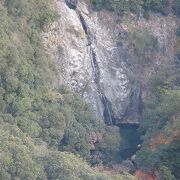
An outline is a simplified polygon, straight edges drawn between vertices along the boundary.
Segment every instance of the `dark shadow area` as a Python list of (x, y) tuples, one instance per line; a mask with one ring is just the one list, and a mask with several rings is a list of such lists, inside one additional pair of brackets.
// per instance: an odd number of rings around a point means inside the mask
[(136, 125), (126, 124), (121, 124), (120, 127), (120, 133), (121, 139), (120, 150), (119, 155), (121, 156), (122, 160), (130, 159), (132, 155), (134, 155), (139, 148), (138, 149), (138, 145), (140, 145), (142, 143), (140, 138), (140, 134), (138, 132), (138, 127), (140, 126)]
[(77, 6), (77, 0), (65, 0), (66, 3), (69, 8), (75, 10)]

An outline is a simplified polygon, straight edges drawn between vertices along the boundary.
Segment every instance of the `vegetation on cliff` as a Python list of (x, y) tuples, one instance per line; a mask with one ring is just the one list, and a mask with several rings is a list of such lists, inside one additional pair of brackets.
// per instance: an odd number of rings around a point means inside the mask
[[(120, 140), (119, 132), (118, 128), (106, 126), (103, 122), (97, 120), (88, 106), (77, 94), (71, 92), (65, 86), (58, 89), (53, 89), (51, 84), (54, 69), (45, 52), (40, 34), (45, 25), (51, 22), (56, 18), (56, 14), (53, 10), (49, 0), (42, 0), (38, 1), (32, 0), (0, 0), (0, 98), (0, 158), (0, 179), (71, 179), (102, 179), (120, 179), (129, 175), (114, 177), (105, 176), (95, 171), (86, 164), (85, 160), (90, 162), (103, 161), (109, 162), (116, 161), (116, 156)], [(92, 150), (99, 154), (98, 158), (92, 159)], [(72, 156), (71, 152), (76, 154)], [(107, 144), (111, 144), (110, 148)]]
[[(71, 179), (119, 179), (135, 179), (130, 174), (123, 174), (115, 176), (108, 176), (95, 170), (86, 163), (94, 164), (103, 163), (110, 164), (120, 161), (119, 156), (119, 148), (121, 139), (118, 127), (108, 127), (102, 122), (97, 120), (89, 107), (80, 97), (63, 86), (58, 89), (53, 89), (51, 84), (54, 69), (45, 52), (42, 42), (40, 34), (46, 24), (50, 23), (56, 18), (56, 14), (53, 10), (49, 0), (0, 0), (0, 114), (0, 179)], [(142, 119), (139, 130), (143, 141), (142, 147), (137, 153), (135, 160), (138, 168), (147, 172), (153, 172), (157, 171), (161, 179), (179, 179), (180, 159), (179, 155), (180, 147), (180, 136), (179, 132), (180, 126), (180, 113), (179, 66), (179, 29), (177, 29), (177, 44), (175, 48), (175, 63), (161, 72), (156, 74), (150, 83), (150, 92), (149, 99), (144, 102), (144, 109)], [(142, 8), (145, 13), (150, 11), (159, 12), (165, 15), (168, 13), (168, 1), (140, 0), (121, 1), (109, 0), (105, 1), (99, 0), (92, 0), (92, 2), (97, 9), (105, 8), (116, 11), (120, 14), (130, 12), (139, 13)], [(136, 50), (136, 55), (140, 57), (138, 63), (142, 64), (148, 61), (148, 58), (144, 52), (154, 50), (157, 46), (157, 40), (145, 33), (135, 33), (130, 36), (132, 45)], [(179, 16), (180, 4), (178, 0), (174, 0), (172, 4), (172, 10), (175, 15)], [(127, 137), (131, 136), (131, 132), (126, 132), (124, 136)], [(133, 142), (133, 138), (129, 138), (129, 143)]]
[[(140, 172), (150, 174), (153, 179), (157, 176), (161, 179), (179, 179), (180, 157), (179, 150), (180, 152), (180, 131), (179, 133), (180, 126), (179, 121), (180, 123), (180, 93), (179, 89), (180, 85), (179, 72), (179, 57), (180, 51), (179, 44), (179, 26), (176, 31), (176, 43), (174, 49), (174, 63), (170, 59), (168, 64), (164, 64), (158, 69), (156, 74), (152, 78), (147, 86), (149, 89), (144, 93), (149, 93), (148, 99), (144, 99), (142, 119), (140, 124), (139, 133), (141, 134), (142, 146), (136, 154), (135, 163)], [(179, 1), (131, 1), (109, 1), (93, 0), (91, 1), (97, 11), (104, 8), (117, 12), (119, 15), (129, 13), (129, 12), (138, 14), (142, 12), (144, 13), (145, 18), (148, 18), (148, 13), (152, 11), (163, 15), (167, 15), (172, 12), (177, 17), (179, 17)], [(136, 63), (142, 67), (151, 64), (153, 60), (151, 55), (159, 50), (157, 38), (145, 31), (140, 31), (138, 29), (133, 32), (129, 32), (128, 37), (130, 43), (124, 42), (121, 36), (120, 39), (117, 43), (118, 47), (125, 44), (133, 60), (137, 59)], [(126, 133), (126, 137), (131, 137), (132, 134)], [(108, 160), (107, 156), (104, 157)]]
[(136, 162), (138, 166), (142, 169), (146, 171), (152, 172), (158, 171), (163, 178), (161, 179), (180, 179), (178, 171), (180, 167), (180, 153), (179, 155), (180, 147), (180, 130), (179, 132), (180, 126), (180, 90), (176, 88), (179, 86), (179, 65), (174, 67), (170, 67), (162, 72), (155, 75), (151, 82), (151, 94), (149, 98), (145, 103), (144, 110), (141, 123), (139, 129), (142, 135), (142, 138), (144, 142), (141, 150), (137, 152)]
[[(179, 91), (180, 84), (179, 73), (180, 75), (179, 66), (180, 53), (179, 32), (179, 26), (176, 31), (176, 42), (174, 48), (174, 63), (170, 59), (167, 65), (165, 62), (157, 71), (146, 85), (148, 97), (145, 98), (143, 104), (143, 112), (140, 124), (139, 131), (141, 135), (142, 147), (136, 154), (135, 162), (138, 168), (147, 173), (156, 175), (161, 179), (180, 179), (179, 173), (180, 165), (180, 130), (180, 89)], [(96, 11), (105, 8), (114, 11), (121, 15), (129, 13), (136, 13), (138, 15), (143, 13), (145, 18), (148, 18), (150, 11), (166, 15), (173, 13), (178, 19), (180, 12), (180, 0), (175, 0), (171, 1), (165, 0), (164, 1), (158, 0), (128, 0), (130, 1), (122, 0), (108, 0), (106, 1), (96, 0), (91, 1)], [(129, 41), (120, 36), (116, 45), (125, 47), (128, 49), (133, 59), (141, 67), (152, 63), (153, 58), (152, 53), (156, 53), (158, 50), (158, 43), (157, 39), (147, 32), (143, 32), (138, 30), (134, 31), (131, 30), (128, 35)]]
[(142, 12), (143, 14), (144, 12), (145, 17), (148, 17), (148, 12), (151, 11), (160, 13), (164, 15), (167, 15), (172, 7), (173, 11), (173, 13), (178, 16), (180, 15), (180, 4), (179, 0), (173, 0), (172, 3), (168, 0), (128, 0), (105, 0), (107, 1), (99, 0), (91, 0), (91, 2), (97, 10), (104, 8), (115, 11), (121, 14), (124, 14), (130, 12), (138, 14)]

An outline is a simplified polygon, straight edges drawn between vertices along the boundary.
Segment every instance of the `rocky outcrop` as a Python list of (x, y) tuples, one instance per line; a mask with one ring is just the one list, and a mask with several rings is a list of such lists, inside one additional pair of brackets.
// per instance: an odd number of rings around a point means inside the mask
[[(59, 15), (58, 20), (51, 25), (43, 34), (44, 43), (47, 50), (56, 67), (56, 76), (53, 83), (55, 87), (57, 87), (62, 84), (66, 84), (73, 90), (80, 94), (93, 108), (98, 118), (103, 119), (109, 124), (116, 123), (125, 123), (138, 124), (141, 111), (141, 102), (143, 83), (143, 75), (138, 73), (140, 70), (133, 60), (133, 56), (130, 55), (128, 48), (118, 45), (117, 40), (120, 33), (128, 37), (129, 27), (119, 19), (119, 17), (108, 11), (95, 12), (88, 8), (88, 5), (83, 1), (71, 1), (67, 0), (66, 2), (54, 0), (55, 7)], [(162, 27), (156, 28), (158, 32), (153, 31), (151, 21), (148, 22), (142, 18), (133, 25), (141, 28), (146, 27), (152, 30), (162, 44), (167, 43), (170, 38), (168, 36), (169, 26), (164, 20), (162, 26)], [(168, 31), (161, 36), (160, 33), (164, 25)], [(161, 61), (161, 55), (157, 56), (158, 61), (154, 61), (154, 64)], [(153, 72), (152, 68), (148, 68), (148, 74)], [(148, 76), (145, 72), (144, 76)]]

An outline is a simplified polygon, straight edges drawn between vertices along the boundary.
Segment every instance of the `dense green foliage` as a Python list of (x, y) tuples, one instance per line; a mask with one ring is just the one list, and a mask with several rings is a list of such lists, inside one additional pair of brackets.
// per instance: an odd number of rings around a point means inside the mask
[[(58, 89), (52, 89), (51, 83), (54, 69), (47, 56), (44, 49), (40, 33), (45, 26), (56, 18), (56, 13), (53, 11), (49, 0), (0, 0), (0, 97), (0, 179), (55, 179), (59, 178), (68, 179), (85, 179), (113, 179), (95, 172), (81, 159), (70, 154), (71, 151), (76, 155), (82, 157), (87, 160), (92, 161), (91, 147), (94, 142), (90, 142), (90, 135), (98, 133), (101, 137), (94, 146), (94, 150), (99, 153), (99, 162), (117, 161), (116, 155), (120, 144), (119, 129), (107, 127), (103, 122), (97, 120), (88, 106), (78, 95), (73, 93), (63, 86)], [(56, 172), (56, 164), (58, 168), (64, 167), (63, 172)], [(68, 151), (69, 153), (63, 153), (59, 151)]]
[(0, 179), (5, 180), (17, 179), (21, 179), (38, 180), (36, 179), (44, 180), (49, 179), (47, 180), (63, 179), (67, 180), (76, 179), (81, 180), (79, 179), (101, 180), (121, 180), (125, 179), (134, 180), (133, 176), (126, 174), (119, 175), (110, 177), (102, 174), (93, 169), (85, 163), (83, 159), (74, 155), (70, 153), (53, 150), (53, 151), (48, 149), (45, 143), (40, 140), (38, 140), (34, 143), (32, 139), (26, 136), (28, 134), (23, 133), (17, 126), (4, 122), (3, 118), (0, 118), (0, 164)]
[(135, 12), (139, 12), (140, 9), (142, 4), (142, 0), (128, 0), (130, 1), (122, 0), (105, 0), (107, 1), (101, 0), (91, 0), (92, 5), (93, 4), (95, 8), (99, 10), (99, 9), (104, 8), (111, 10), (116, 11), (123, 14), (124, 13), (126, 13), (130, 11)]
[(48, 1), (40, 1), (36, 5), (35, 1), (15, 1), (4, 1), (5, 6), (0, 5), (2, 14), (1, 19), (1, 32), (2, 30), (0, 57), (1, 61), (0, 83), (1, 87), (0, 91), (1, 103), (1, 112), (5, 115), (12, 115), (9, 121), (18, 126), (23, 132), (27, 133), (30, 137), (43, 139), (50, 146), (61, 147), (65, 150), (76, 152), (87, 158), (90, 156), (90, 147), (88, 141), (88, 135), (92, 132), (96, 132), (101, 131), (102, 134), (105, 133), (105, 125), (101, 122), (97, 125), (96, 120), (88, 106), (81, 100), (81, 98), (62, 87), (58, 90), (53, 90), (51, 87), (51, 80), (53, 69), (46, 55), (41, 42), (40, 29), (54, 17), (55, 15), (50, 8)]
[(38, 177), (42, 179), (44, 179), (45, 175), (43, 168), (40, 164), (35, 161), (34, 156), (34, 148), (32, 143), (30, 139), (25, 137), (27, 136), (17, 127), (17, 126), (6, 123), (3, 122), (2, 118), (0, 118), (0, 140), (1, 138), (0, 145), (0, 179), (6, 179), (8, 180), (17, 177), (15, 178), (26, 179), (36, 179), (36, 177)]
[(158, 170), (163, 178), (164, 179), (176, 179), (174, 178), (180, 179), (178, 171), (180, 167), (180, 153), (179, 155), (180, 147), (180, 141), (179, 143), (180, 135), (179, 131), (180, 127), (180, 91), (174, 87), (179, 87), (179, 66), (176, 67), (171, 67), (167, 69), (162, 73), (158, 73), (151, 82), (151, 96), (149, 100), (145, 104), (145, 108), (143, 114), (142, 120), (140, 126), (140, 130), (144, 142), (141, 150), (137, 154), (136, 162), (140, 168), (146, 171), (154, 171)]
[(172, 6), (174, 14), (179, 17), (180, 17), (180, 1), (178, 0), (174, 0), (173, 2), (173, 6)]
[(104, 7), (108, 9), (117, 11), (118, 12), (125, 13), (129, 11), (138, 12), (141, 6), (142, 2), (141, 0), (137, 0), (133, 1), (133, 0), (128, 1), (124, 0), (116, 1), (118, 0), (108, 0), (104, 2), (105, 1), (97, 0), (92, 0), (92, 2), (95, 6), (95, 7), (99, 9), (103, 7), (104, 9)]
[[(138, 14), (141, 12), (143, 12), (146, 18), (148, 16), (148, 12), (151, 11), (157, 12), (163, 14), (163, 15), (167, 15), (169, 13), (170, 5), (168, 0), (104, 0), (91, 0), (91, 2), (96, 9), (99, 10), (103, 8), (104, 8), (115, 11), (121, 14), (126, 14), (124, 13), (132, 12)], [(173, 0), (172, 6), (173, 10), (173, 13), (178, 16), (180, 15), (180, 1), (178, 0)]]
[[(92, 111), (88, 106), (77, 94), (73, 93), (63, 86), (58, 89), (52, 89), (51, 83), (54, 69), (45, 52), (42, 42), (40, 34), (44, 27), (56, 18), (56, 13), (53, 11), (49, 0), (0, 0), (0, 179), (44, 179), (68, 179), (98, 179), (112, 179), (116, 180), (127, 179), (134, 179), (131, 175), (125, 174), (114, 176), (107, 176), (96, 171), (85, 163), (86, 160), (92, 164), (105, 163), (109, 165), (120, 161), (119, 153), (121, 140), (118, 127), (109, 127), (95, 118)], [(179, 81), (177, 77), (162, 74), (155, 77), (152, 82), (151, 101), (146, 102), (140, 129), (144, 142), (143, 147), (137, 154), (136, 162), (139, 168), (149, 171), (156, 169), (158, 170), (162, 179), (168, 179), (179, 178), (178, 170), (180, 167), (179, 148), (179, 141), (176, 133), (180, 127), (179, 120), (179, 116), (180, 92), (172, 86)], [(146, 11), (152, 10), (166, 14), (167, 10), (167, 1), (151, 1), (133, 0), (127, 1), (109, 0), (105, 1), (99, 0), (91, 0), (97, 9), (104, 8), (116, 11), (123, 14), (128, 12), (139, 13), (142, 8)], [(130, 35), (133, 50), (139, 58), (139, 63), (143, 64), (150, 61), (144, 52), (151, 51), (157, 48), (157, 42), (155, 38), (144, 31), (142, 34), (137, 32)], [(152, 150), (149, 146), (149, 141), (153, 136), (157, 136), (162, 133), (164, 137), (174, 137), (171, 139), (166, 138), (167, 144), (163, 141)], [(179, 17), (179, 1), (173, 1), (173, 11)], [(131, 131), (124, 134), (125, 138), (130, 137)], [(127, 142), (131, 143), (135, 140), (130, 138)], [(177, 55), (179, 52), (177, 47)]]

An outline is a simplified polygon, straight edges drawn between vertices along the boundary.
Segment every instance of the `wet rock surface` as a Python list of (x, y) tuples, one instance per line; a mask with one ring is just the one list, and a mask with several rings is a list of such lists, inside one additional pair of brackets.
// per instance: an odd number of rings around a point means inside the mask
[[(67, 85), (73, 90), (80, 94), (93, 108), (98, 118), (103, 119), (109, 124), (127, 123), (134, 124), (138, 124), (141, 115), (142, 107), (142, 97), (145, 96), (142, 91), (145, 86), (146, 79), (148, 79), (161, 62), (161, 59), (165, 59), (166, 53), (172, 60), (171, 53), (171, 46), (174, 37), (169, 37), (168, 32), (172, 29), (173, 20), (169, 26), (171, 18), (161, 21), (161, 18), (153, 16), (153, 22), (141, 19), (133, 26), (137, 26), (140, 28), (147, 27), (158, 38), (162, 52), (157, 53), (151, 66), (142, 70), (134, 61), (127, 48), (118, 45), (117, 40), (118, 36), (120, 33), (128, 37), (129, 27), (125, 24), (115, 22), (119, 19), (110, 12), (107, 11), (93, 12), (84, 1), (79, 1), (67, 0), (66, 2), (54, 0), (55, 7), (59, 15), (58, 20), (51, 25), (43, 35), (44, 43), (47, 50), (56, 67), (56, 76), (53, 83), (55, 88), (63, 84)], [(153, 31), (152, 27), (157, 26), (156, 31)], [(158, 26), (158, 24), (159, 20), (162, 24)], [(165, 46), (168, 42), (169, 46)]]

